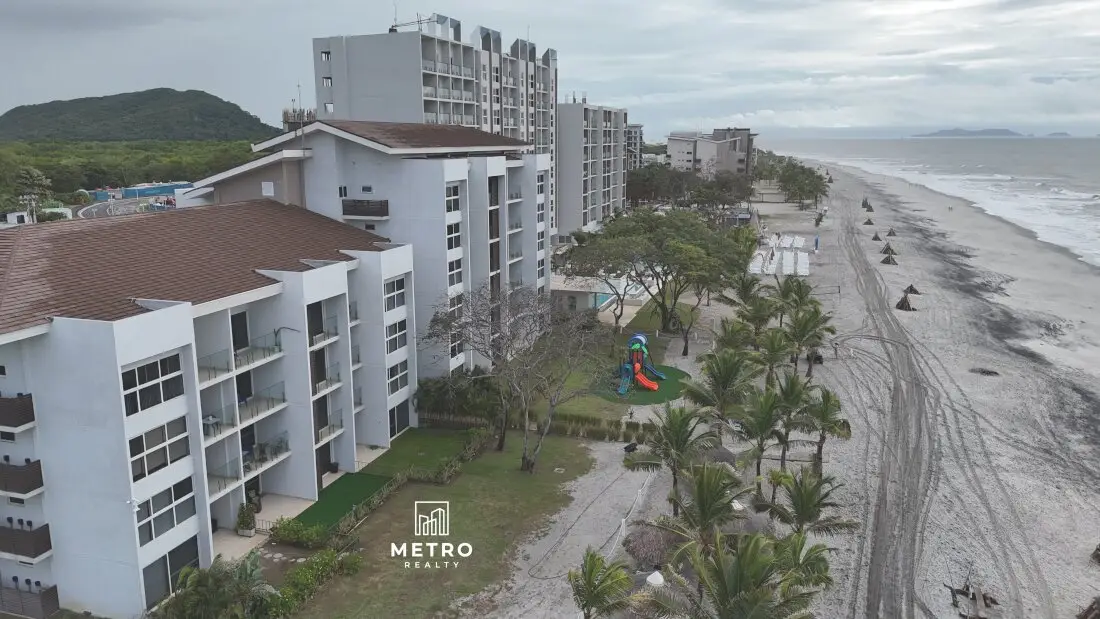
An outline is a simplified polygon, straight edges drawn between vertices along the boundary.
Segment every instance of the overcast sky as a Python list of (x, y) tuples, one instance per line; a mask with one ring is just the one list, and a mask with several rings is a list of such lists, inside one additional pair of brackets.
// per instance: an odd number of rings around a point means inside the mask
[[(435, 11), (462, 20), (465, 37), (479, 24), (501, 31), (507, 42), (527, 36), (541, 48), (558, 49), (561, 98), (572, 92), (587, 93), (590, 102), (628, 107), (633, 121), (645, 123), (650, 142), (669, 130), (734, 125), (755, 127), (1037, 127), (1071, 131), (1100, 129), (1100, 0), (523, 0), (397, 0), (400, 21)], [(0, 112), (22, 104), (164, 87), (204, 90), (234, 102), (273, 125), (301, 82), (306, 103), (313, 105), (311, 37), (384, 32), (394, 19), (393, 0), (0, 0)]]

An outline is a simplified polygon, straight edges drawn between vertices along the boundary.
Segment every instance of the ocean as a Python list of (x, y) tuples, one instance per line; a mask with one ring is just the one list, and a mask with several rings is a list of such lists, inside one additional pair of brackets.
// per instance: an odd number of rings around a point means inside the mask
[(901, 178), (945, 194), (965, 199), (987, 212), (1035, 232), (1041, 240), (1066, 248), (1087, 262), (1100, 266), (1100, 138), (1013, 138), (979, 139), (955, 138), (858, 140), (848, 139), (788, 140), (767, 140), (765, 134), (757, 146), (778, 153), (854, 167), (873, 173)]

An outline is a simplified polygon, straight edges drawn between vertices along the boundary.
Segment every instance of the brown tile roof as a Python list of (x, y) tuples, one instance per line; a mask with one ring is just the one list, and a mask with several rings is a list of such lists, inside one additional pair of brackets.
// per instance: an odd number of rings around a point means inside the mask
[(173, 211), (34, 224), (0, 230), (0, 334), (44, 323), (52, 316), (105, 320), (116, 320), (147, 311), (130, 300), (137, 298), (201, 303), (270, 285), (274, 280), (254, 272), (258, 269), (304, 271), (310, 268), (300, 260), (352, 260), (339, 250), (379, 251), (384, 238), (307, 210), (266, 200), (260, 200), (220, 205), (186, 208)]
[(502, 147), (511, 148), (531, 145), (525, 141), (490, 133), (478, 129), (456, 125), (362, 121), (341, 121), (331, 120), (318, 122), (392, 148), (452, 148), (475, 147)]

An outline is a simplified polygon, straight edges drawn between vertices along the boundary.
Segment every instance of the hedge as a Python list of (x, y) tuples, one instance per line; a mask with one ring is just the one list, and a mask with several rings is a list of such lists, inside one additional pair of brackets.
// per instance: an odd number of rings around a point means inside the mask
[(336, 575), (349, 575), (358, 572), (362, 565), (362, 556), (354, 553), (338, 553), (333, 550), (323, 550), (291, 568), (286, 574), (283, 585), (279, 589), (279, 595), (273, 598), (269, 604), (270, 616), (276, 618), (286, 618), (295, 615), (311, 599), (316, 595), (323, 585)]

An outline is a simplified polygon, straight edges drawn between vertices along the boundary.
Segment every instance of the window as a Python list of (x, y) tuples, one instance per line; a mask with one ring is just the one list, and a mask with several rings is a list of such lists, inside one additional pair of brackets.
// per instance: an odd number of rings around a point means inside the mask
[[(449, 299), (449, 310), (450, 318), (456, 322), (462, 317), (463, 295), (459, 294)], [(460, 331), (455, 331), (450, 334), (450, 357), (453, 358), (463, 353), (464, 349), (464, 345)]]
[(163, 426), (158, 427), (129, 440), (129, 448), (133, 482), (142, 479), (189, 455), (189, 447), (185, 417), (180, 417)]
[(20, 498), (10, 497), (9, 496), (8, 501), (8, 505), (25, 506), (25, 500)]
[(339, 198), (347, 198), (348, 194), (348, 191), (346, 186), (340, 186), (338, 189)]
[(537, 247), (539, 252), (545, 251), (545, 232), (543, 229), (542, 231), (538, 231), (537, 236), (537, 240), (538, 242)]
[(384, 305), (385, 311), (389, 311), (405, 305), (405, 279), (402, 277), (385, 283), (384, 288)]
[(0, 376), (6, 376), (6, 366), (0, 365)]
[(331, 57), (331, 52), (329, 51), (323, 51), (320, 53), (321, 61), (330, 61)]
[(408, 385), (408, 366), (407, 361), (402, 361), (397, 364), (388, 368), (388, 391), (389, 395), (393, 395)]
[(197, 567), (199, 562), (197, 536), (182, 543), (165, 555), (149, 564), (142, 570), (145, 594), (146, 607), (150, 609), (176, 591), (179, 584), (179, 575), (185, 567), (192, 566)]
[(545, 294), (545, 286), (539, 286), (537, 289), (537, 294), (541, 295)]
[(386, 347), (387, 355), (407, 346), (407, 323), (405, 319), (386, 327)]
[(537, 276), (540, 280), (545, 277), (545, 259), (539, 259), (538, 262)]
[(493, 103), (499, 105), (501, 102), (501, 98), (499, 94), (500, 93), (494, 93), (493, 98)]
[(545, 173), (539, 173), (537, 177), (537, 194), (541, 195), (545, 195)]
[(459, 185), (455, 184), (446, 186), (446, 213), (457, 212), (460, 210), (460, 189)]
[(15, 433), (11, 432), (0, 432), (0, 441), (5, 442), (15, 442), (16, 438)]
[(449, 286), (454, 286), (462, 283), (462, 259), (460, 259), (448, 262), (448, 278)]
[(330, 77), (323, 77), (322, 80), (322, 86), (326, 88), (331, 88), (332, 86), (332, 78)]
[(453, 224), (448, 224), (446, 229), (447, 239), (447, 248), (448, 250), (461, 248), (461, 223), (455, 223)]
[(334, 104), (330, 102), (326, 102), (324, 105), (325, 112), (331, 114), (334, 112)]
[(369, 185), (366, 185), (361, 187), (361, 192), (365, 194), (372, 194), (373, 192), (373, 187)]
[(405, 429), (410, 425), (409, 403), (407, 399), (389, 410), (390, 426), (390, 437), (392, 438)]
[(124, 393), (125, 413), (129, 416), (175, 398), (183, 395), (184, 386), (179, 354), (174, 354), (121, 373), (122, 384)]
[(264, 197), (274, 197), (275, 195), (274, 183), (269, 181), (261, 181), (261, 195)]
[(189, 476), (141, 503), (137, 506), (136, 517), (140, 545), (144, 545), (192, 517), (196, 514), (193, 484), (192, 478)]

